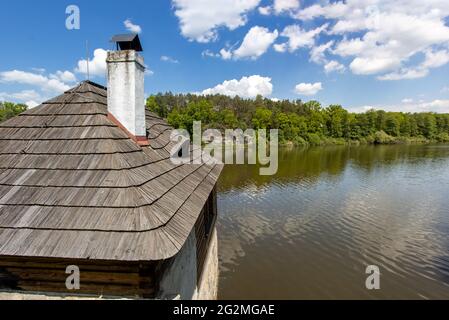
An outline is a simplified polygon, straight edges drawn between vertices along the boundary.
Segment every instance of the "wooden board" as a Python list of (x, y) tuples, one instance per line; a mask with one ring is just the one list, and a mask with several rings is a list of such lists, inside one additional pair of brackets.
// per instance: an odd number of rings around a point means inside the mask
[[(134, 264), (103, 262), (44, 260), (31, 261), (25, 259), (8, 258), (0, 260), (0, 289), (24, 292), (30, 292), (76, 294), (87, 294), (97, 296), (112, 296), (149, 298), (154, 297), (157, 291), (157, 284), (156, 277), (157, 263), (134, 263)], [(75, 265), (79, 267), (80, 271), (80, 290), (68, 290), (66, 286), (66, 280), (69, 275), (65, 273), (68, 265)]]

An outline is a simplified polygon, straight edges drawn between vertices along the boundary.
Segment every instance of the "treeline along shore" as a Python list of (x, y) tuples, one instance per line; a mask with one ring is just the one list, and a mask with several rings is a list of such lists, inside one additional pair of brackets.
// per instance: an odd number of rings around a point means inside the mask
[(331, 105), (325, 108), (317, 101), (304, 102), (300, 100), (290, 101), (291, 100), (274, 101), (260, 96), (255, 99), (245, 99), (220, 95), (203, 96), (191, 94), (173, 94), (169, 92), (150, 96), (147, 100), (147, 107), (160, 116), (167, 119), (172, 126), (192, 131), (192, 121), (202, 121), (203, 128), (226, 129), (279, 129), (280, 144), (309, 145), (366, 144), (393, 144), (416, 143), (449, 142), (449, 114), (440, 114), (429, 112), (418, 113), (388, 112), (380, 110), (370, 110), (364, 113), (353, 113), (346, 110), (340, 105)]
[[(306, 146), (354, 144), (391, 144), (449, 142), (449, 114), (441, 114), (429, 112), (418, 113), (388, 112), (380, 110), (370, 110), (364, 113), (353, 113), (346, 110), (340, 105), (331, 105), (325, 108), (317, 101), (304, 102), (300, 100), (292, 101), (288, 100), (276, 101), (260, 97), (253, 99), (232, 98), (224, 95), (216, 95), (202, 96), (191, 94), (173, 94), (169, 92), (150, 96), (146, 103), (148, 109), (167, 119), (171, 126), (192, 131), (193, 121), (201, 121), (204, 129), (210, 128), (219, 129), (279, 129), (280, 144)], [(0, 123), (27, 110), (26, 105), (7, 102), (0, 102)]]

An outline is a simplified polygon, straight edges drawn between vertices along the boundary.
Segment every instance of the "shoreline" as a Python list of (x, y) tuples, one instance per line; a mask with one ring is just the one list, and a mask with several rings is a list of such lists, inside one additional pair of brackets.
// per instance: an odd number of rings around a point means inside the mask
[(319, 143), (311, 143), (307, 142), (303, 143), (297, 143), (290, 141), (284, 142), (280, 142), (279, 146), (283, 148), (298, 147), (302, 147), (306, 148), (311, 147), (343, 146), (384, 146), (391, 145), (389, 146), (414, 145), (420, 145), (443, 144), (449, 144), (449, 141), (430, 140), (423, 138), (397, 137), (393, 137), (393, 139), (388, 141), (377, 141), (355, 140), (349, 140), (330, 138), (323, 140)]

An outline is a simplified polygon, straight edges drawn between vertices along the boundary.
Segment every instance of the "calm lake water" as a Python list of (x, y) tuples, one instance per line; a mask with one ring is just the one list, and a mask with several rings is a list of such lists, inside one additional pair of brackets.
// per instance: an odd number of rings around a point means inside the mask
[[(260, 177), (255, 166), (229, 166), (225, 168), (219, 186), (219, 252), (221, 269), (219, 299), (373, 299), (449, 299), (449, 145), (434, 145), (429, 146), (391, 146), (335, 147), (281, 150), (279, 172), (274, 177)], [(378, 265), (381, 270), (381, 291), (368, 291), (365, 287), (367, 265)]]

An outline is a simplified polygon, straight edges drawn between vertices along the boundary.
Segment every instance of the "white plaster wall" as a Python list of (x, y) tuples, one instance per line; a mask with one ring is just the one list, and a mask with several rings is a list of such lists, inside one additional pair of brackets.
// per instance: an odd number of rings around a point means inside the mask
[(218, 291), (218, 279), (219, 274), (218, 261), (218, 241), (216, 228), (214, 230), (210, 242), (207, 255), (199, 285), (197, 286), (197, 267), (196, 240), (195, 231), (192, 232), (183, 248), (174, 260), (163, 276), (160, 285), (159, 299), (201, 300), (216, 300)]
[(218, 230), (214, 229), (210, 242), (207, 256), (202, 276), (198, 287), (196, 293), (193, 297), (193, 300), (217, 300), (218, 296), (219, 267), (218, 250), (218, 240), (217, 231)]
[(183, 300), (191, 300), (195, 293), (197, 282), (197, 266), (196, 243), (196, 238), (194, 230), (188, 238), (184, 246), (175, 258), (169, 268), (165, 272), (160, 282), (158, 298), (166, 300), (178, 299)]
[(108, 70), (108, 110), (129, 132), (135, 136), (141, 137), (146, 136), (145, 114), (144, 91), (144, 74), (145, 70), (143, 58), (131, 49), (124, 51), (118, 51), (108, 52), (107, 62)]

